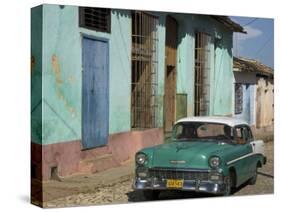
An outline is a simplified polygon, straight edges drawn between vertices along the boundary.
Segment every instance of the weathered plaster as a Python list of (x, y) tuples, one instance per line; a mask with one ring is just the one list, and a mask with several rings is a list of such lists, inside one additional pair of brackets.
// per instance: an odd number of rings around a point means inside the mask
[[(81, 124), (82, 70), (82, 36), (90, 36), (99, 39), (107, 39), (109, 44), (109, 134), (131, 131), (131, 114), (131, 11), (111, 9), (111, 33), (104, 33), (79, 27), (78, 7), (74, 6), (43, 5), (41, 11), (41, 22), (34, 23), (41, 26), (42, 37), (41, 42), (43, 46), (42, 53), (42, 60), (43, 86), (42, 103), (43, 119), (42, 123), (43, 131), (41, 135), (43, 144), (48, 144), (81, 139)], [(211, 35), (210, 52), (210, 115), (230, 115), (233, 110), (233, 87), (232, 58), (232, 32), (208, 16), (185, 14), (171, 14), (178, 22), (177, 77), (177, 94), (187, 94), (186, 112), (188, 116), (193, 116), (194, 100), (194, 35), (197, 30), (205, 32)], [(158, 105), (157, 116), (157, 127), (163, 127), (163, 109), (165, 65), (165, 20), (168, 13), (162, 12), (153, 12), (159, 17), (158, 34), (158, 72), (157, 79), (158, 85), (156, 101)], [(216, 36), (223, 38), (214, 52), (214, 44)], [(38, 72), (35, 65), (40, 64), (40, 57), (35, 56), (34, 73)], [(39, 139), (33, 139), (36, 143)]]
[(39, 6), (31, 9), (31, 68), (31, 124), (31, 139), (35, 142), (41, 144), (42, 142), (42, 35), (43, 17), (42, 19), (43, 13), (43, 6)]
[[(194, 38), (196, 31), (205, 32), (211, 36), (210, 51), (210, 115), (232, 115), (232, 105), (233, 101), (232, 92), (233, 75), (232, 70), (232, 32), (209, 17), (205, 16), (187, 14), (187, 15), (178, 14), (174, 16), (178, 21), (179, 25), (178, 46), (177, 58), (178, 56), (177, 71), (177, 93), (183, 93), (187, 94), (187, 112), (188, 116), (194, 116), (194, 42), (195, 44)], [(219, 34), (221, 38), (220, 45), (217, 45), (216, 51), (214, 51), (214, 40)]]
[[(255, 73), (243, 72), (234, 72), (234, 77), (235, 83), (242, 83), (243, 89), (243, 100), (242, 113), (238, 114), (233, 113), (235, 117), (242, 119), (249, 123), (251, 126), (255, 125), (256, 115), (255, 101), (256, 93), (256, 75)], [(234, 84), (233, 87), (235, 86)]]
[(78, 27), (78, 7), (72, 6), (59, 7), (58, 5), (44, 5), (44, 21), (43, 26), (44, 42), (44, 73), (43, 92), (44, 104), (43, 108), (44, 128), (43, 134), (44, 144), (73, 140), (81, 138), (81, 109), (82, 65), (82, 48), (81, 40), (83, 35), (110, 40), (109, 41), (110, 78), (109, 129), (110, 134), (130, 130), (130, 101), (131, 57), (130, 45), (131, 35), (130, 11), (112, 10), (112, 29), (110, 34), (98, 32)]
[(257, 77), (256, 80), (256, 100), (255, 104), (256, 108), (256, 127), (259, 128), (271, 128), (271, 130), (273, 130), (274, 122), (274, 88), (273, 79), (262, 77)]

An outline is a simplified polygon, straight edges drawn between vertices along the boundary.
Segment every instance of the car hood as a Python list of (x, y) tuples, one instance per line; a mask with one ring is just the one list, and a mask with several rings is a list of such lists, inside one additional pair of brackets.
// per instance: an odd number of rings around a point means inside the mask
[(209, 168), (208, 161), (210, 156), (222, 156), (225, 152), (233, 146), (230, 144), (221, 142), (203, 141), (186, 141), (184, 142), (174, 142), (172, 143), (159, 145), (154, 147), (149, 151), (151, 155), (150, 159), (150, 163), (151, 167), (155, 167), (188, 168), (200, 168), (204, 169)]

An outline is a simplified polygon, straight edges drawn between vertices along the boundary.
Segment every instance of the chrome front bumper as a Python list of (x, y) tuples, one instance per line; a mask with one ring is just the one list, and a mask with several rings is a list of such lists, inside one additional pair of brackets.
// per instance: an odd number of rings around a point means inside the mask
[(184, 180), (183, 187), (181, 188), (169, 188), (166, 186), (167, 180), (165, 179), (161, 180), (155, 179), (144, 180), (139, 178), (136, 178), (134, 182), (133, 187), (135, 190), (144, 190), (148, 189), (153, 190), (179, 190), (188, 191), (203, 192), (215, 194), (220, 194), (224, 193), (226, 187), (224, 182), (201, 181), (199, 180)]

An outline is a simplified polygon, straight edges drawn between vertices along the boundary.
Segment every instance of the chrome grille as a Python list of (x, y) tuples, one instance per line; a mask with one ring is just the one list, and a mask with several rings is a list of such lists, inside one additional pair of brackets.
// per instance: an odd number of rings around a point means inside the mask
[(172, 169), (174, 170), (164, 169), (149, 169), (149, 177), (154, 177), (162, 179), (175, 179), (194, 180), (208, 180), (208, 176), (210, 174), (206, 171), (207, 172), (198, 171), (180, 170)]

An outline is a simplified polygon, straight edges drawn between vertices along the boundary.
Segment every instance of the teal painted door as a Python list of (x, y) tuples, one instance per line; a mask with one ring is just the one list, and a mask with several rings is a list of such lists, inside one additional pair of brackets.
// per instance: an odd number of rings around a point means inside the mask
[[(247, 180), (248, 180), (251, 175), (251, 157), (245, 157), (237, 162), (236, 167), (239, 167), (236, 169), (237, 177), (237, 183), (240, 185), (246, 181)], [(240, 157), (247, 155), (253, 152), (252, 150), (252, 146), (248, 143), (240, 146), (241, 152), (242, 153)]]
[(82, 144), (84, 149), (86, 149), (105, 145), (107, 144), (109, 123), (109, 104), (108, 83), (109, 79), (108, 60), (108, 42), (103, 41), (95, 39), (84, 37), (82, 43), (82, 52), (83, 74), (82, 97)]
[(248, 134), (248, 129), (246, 126), (242, 125), (235, 128), (235, 136), (237, 141), (243, 141), (244, 144), (237, 144), (235, 147), (237, 153), (236, 158), (242, 158), (236, 162), (235, 165), (237, 177), (237, 186), (241, 185), (243, 183), (247, 180), (252, 176), (253, 169), (252, 156), (249, 156), (249, 154), (253, 153), (253, 149), (251, 144), (250, 143), (250, 138)]

